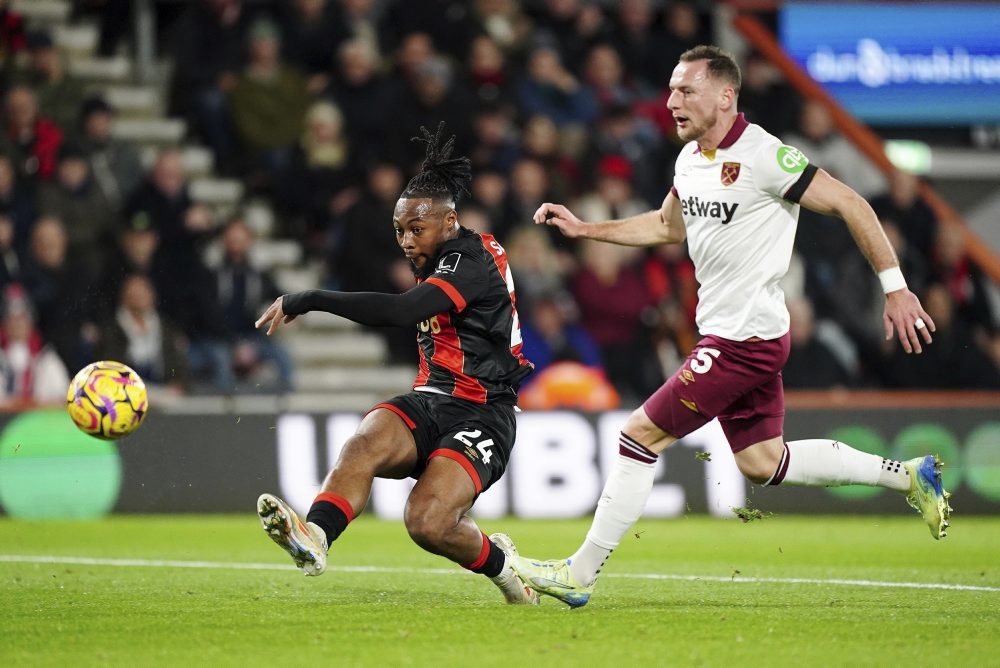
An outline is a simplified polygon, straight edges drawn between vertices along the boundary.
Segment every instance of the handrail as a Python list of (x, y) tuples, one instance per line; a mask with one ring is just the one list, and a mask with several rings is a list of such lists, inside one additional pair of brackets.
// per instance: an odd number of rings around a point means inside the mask
[[(783, 50), (769, 30), (757, 18), (744, 14), (737, 14), (733, 20), (733, 25), (755, 49), (774, 64), (803, 96), (821, 101), (830, 112), (836, 125), (843, 135), (853, 143), (886, 175), (891, 175), (895, 168), (884, 152), (882, 142), (878, 135), (851, 115), (819, 84), (814, 80)], [(1000, 259), (978, 235), (965, 223), (960, 214), (956, 211), (925, 181), (920, 179), (919, 193), (943, 224), (960, 224), (964, 234), (966, 253), (979, 268), (996, 283), (1000, 285)]]

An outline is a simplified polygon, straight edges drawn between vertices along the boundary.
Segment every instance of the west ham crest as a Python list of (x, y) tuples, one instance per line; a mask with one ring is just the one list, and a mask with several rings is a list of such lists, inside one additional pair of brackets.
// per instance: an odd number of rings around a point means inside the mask
[(736, 182), (740, 173), (741, 163), (737, 162), (724, 162), (721, 169), (721, 181), (724, 186), (729, 186)]

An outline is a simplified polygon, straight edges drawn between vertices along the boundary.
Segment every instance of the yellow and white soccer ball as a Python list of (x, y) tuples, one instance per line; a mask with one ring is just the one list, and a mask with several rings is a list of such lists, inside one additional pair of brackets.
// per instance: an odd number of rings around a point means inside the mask
[(106, 440), (114, 440), (128, 435), (135, 431), (144, 420), (148, 407), (148, 399), (145, 384), (138, 374), (125, 364), (113, 361), (99, 361), (87, 365), (76, 374), (69, 387), (67, 397), (67, 410), (74, 423), (85, 433)]

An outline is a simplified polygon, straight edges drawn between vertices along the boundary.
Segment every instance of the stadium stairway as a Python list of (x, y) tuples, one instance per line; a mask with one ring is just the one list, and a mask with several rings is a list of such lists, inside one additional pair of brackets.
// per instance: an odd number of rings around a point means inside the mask
[[(29, 29), (43, 28), (50, 31), (56, 44), (66, 53), (70, 75), (84, 81), (89, 90), (102, 93), (117, 110), (113, 134), (139, 145), (144, 165), (151, 166), (160, 150), (166, 147), (178, 147), (191, 184), (192, 198), (210, 207), (220, 222), (239, 209), (258, 236), (252, 259), (258, 267), (271, 270), (281, 291), (292, 292), (316, 287), (322, 283), (322, 268), (304, 258), (302, 246), (293, 240), (273, 238), (274, 216), (266, 202), (259, 200), (244, 201), (245, 189), (241, 181), (215, 176), (212, 153), (208, 148), (190, 139), (184, 120), (166, 116), (166, 91), (170, 76), (169, 62), (158, 62), (154, 83), (146, 85), (136, 83), (133, 62), (124, 52), (105, 59), (95, 55), (99, 32), (93, 23), (68, 23), (72, 8), (70, 0), (14, 0), (10, 6), (24, 17)], [(283, 410), (312, 412), (363, 411), (384, 399), (408, 389), (416, 371), (408, 366), (391, 366), (386, 364), (386, 347), (381, 337), (345, 319), (322, 314), (302, 319), (278, 332), (279, 341), (290, 351), (296, 367), (295, 391), (279, 397), (252, 393), (227, 397), (163, 397), (166, 410), (265, 412)], [(218, 262), (222, 250), (216, 245), (206, 249), (206, 262)]]

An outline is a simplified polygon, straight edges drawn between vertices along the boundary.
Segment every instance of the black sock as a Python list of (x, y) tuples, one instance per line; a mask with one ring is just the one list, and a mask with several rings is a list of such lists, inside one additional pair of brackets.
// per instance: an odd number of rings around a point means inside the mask
[(497, 576), (502, 572), (506, 559), (506, 555), (496, 544), (491, 541), (483, 533), (483, 547), (479, 557), (474, 563), (464, 567), (473, 572), (482, 574), (492, 578)]
[(328, 548), (339, 537), (353, 518), (353, 510), (349, 503), (342, 497), (329, 493), (321, 493), (315, 499), (308, 512), (306, 520), (319, 526), (325, 532)]

